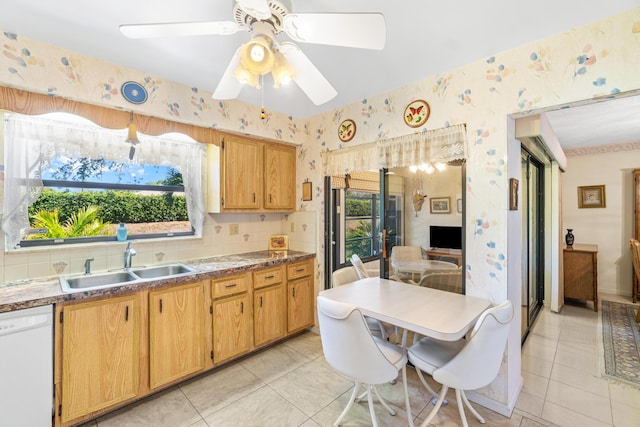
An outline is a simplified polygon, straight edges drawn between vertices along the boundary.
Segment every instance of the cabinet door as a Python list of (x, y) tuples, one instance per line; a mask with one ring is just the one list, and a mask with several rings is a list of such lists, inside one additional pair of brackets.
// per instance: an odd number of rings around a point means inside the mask
[(222, 176), (223, 182), (223, 202), (224, 210), (245, 209), (261, 209), (263, 188), (262, 144), (249, 140), (227, 135), (224, 139)]
[(149, 293), (150, 349), (150, 387), (153, 389), (176, 380), (189, 374), (202, 370), (204, 366), (204, 284), (199, 282), (166, 290), (153, 291)]
[(269, 145), (265, 145), (264, 150), (264, 180), (265, 184), (264, 199), (264, 205), (265, 209), (271, 209), (283, 211), (295, 209), (296, 150), (295, 147)]
[(250, 302), (248, 294), (245, 293), (240, 295), (213, 301), (213, 336), (214, 362), (217, 363), (250, 350), (251, 346), (250, 326), (251, 312)]
[(63, 423), (136, 397), (138, 393), (139, 329), (139, 321), (140, 304), (138, 295), (134, 295), (99, 301), (70, 305), (63, 309), (62, 334), (62, 417)]
[(284, 293), (285, 289), (284, 284), (254, 290), (254, 342), (256, 346), (260, 345), (284, 336), (285, 335), (286, 321), (285, 306), (286, 302)]
[(288, 312), (287, 332), (291, 333), (314, 324), (313, 283), (313, 278), (309, 276), (304, 278), (290, 281), (288, 285)]

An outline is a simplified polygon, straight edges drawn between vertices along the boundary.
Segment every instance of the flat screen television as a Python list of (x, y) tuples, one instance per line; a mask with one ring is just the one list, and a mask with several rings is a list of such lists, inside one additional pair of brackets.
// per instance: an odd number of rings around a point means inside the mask
[(430, 226), (430, 246), (434, 248), (462, 249), (462, 226)]

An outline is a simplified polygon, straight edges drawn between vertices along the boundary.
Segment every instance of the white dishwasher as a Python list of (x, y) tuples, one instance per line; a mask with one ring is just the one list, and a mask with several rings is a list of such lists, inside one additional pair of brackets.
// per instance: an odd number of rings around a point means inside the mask
[(23, 427), (50, 427), (52, 423), (53, 393), (53, 305), (49, 305), (3, 313), (0, 313), (0, 426)]

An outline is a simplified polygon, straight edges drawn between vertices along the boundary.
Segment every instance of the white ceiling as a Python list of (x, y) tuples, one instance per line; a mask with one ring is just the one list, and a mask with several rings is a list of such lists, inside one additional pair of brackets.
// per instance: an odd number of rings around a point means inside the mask
[[(265, 85), (264, 106), (269, 110), (301, 118), (331, 110), (400, 87), (536, 40), (566, 31), (639, 6), (640, 0), (618, 0), (606, 3), (601, 0), (541, 0), (524, 2), (509, 0), (468, 0), (446, 1), (406, 0), (400, 3), (386, 0), (291, 0), (291, 12), (379, 12), (384, 14), (387, 27), (386, 47), (380, 51), (298, 43), (300, 47), (337, 90), (338, 96), (324, 105), (315, 106), (295, 84), (278, 90)], [(117, 0), (97, 3), (80, 0), (1, 0), (0, 29), (45, 42), (201, 89), (213, 92), (236, 48), (250, 39), (248, 33), (220, 36), (207, 36), (132, 40), (123, 36), (118, 29), (119, 24), (184, 21), (231, 21), (234, 0)], [(549, 115), (563, 147), (594, 139), (596, 130), (610, 127), (607, 113), (596, 112), (594, 117), (584, 118), (576, 107)], [(245, 86), (238, 99), (260, 106), (260, 90)], [(638, 100), (631, 101), (637, 118), (640, 107)], [(620, 135), (624, 143), (629, 139), (629, 133)], [(289, 38), (282, 32), (278, 40), (284, 41)], [(631, 115), (628, 104), (622, 109)], [(565, 124), (579, 122), (579, 126)], [(640, 135), (636, 126), (634, 135)], [(580, 129), (584, 134), (576, 136)]]

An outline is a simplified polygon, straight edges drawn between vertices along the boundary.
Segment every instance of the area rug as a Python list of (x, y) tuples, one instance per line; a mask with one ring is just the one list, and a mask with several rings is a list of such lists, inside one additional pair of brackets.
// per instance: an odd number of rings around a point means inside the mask
[(640, 387), (640, 333), (638, 323), (635, 323), (637, 306), (603, 300), (601, 304), (602, 320), (602, 335), (604, 351), (604, 374), (608, 376)]

